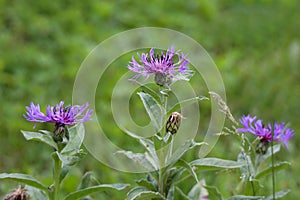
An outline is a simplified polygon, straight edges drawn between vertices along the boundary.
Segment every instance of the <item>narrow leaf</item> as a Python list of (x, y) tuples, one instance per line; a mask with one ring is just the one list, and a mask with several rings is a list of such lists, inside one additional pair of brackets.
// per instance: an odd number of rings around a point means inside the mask
[(169, 109), (167, 113), (168, 115), (168, 116), (173, 112), (177, 111), (183, 108), (183, 107), (199, 101), (204, 100), (209, 100), (209, 98), (202, 96), (200, 97), (195, 97), (181, 101), (177, 103), (171, 108)]
[(154, 191), (158, 188), (155, 188), (158, 186), (155, 187), (153, 183), (145, 179), (139, 179), (141, 180), (137, 180), (136, 183), (140, 186), (142, 186), (148, 189), (149, 190)]
[(86, 188), (89, 186), (91, 179), (93, 173), (90, 171), (88, 172), (86, 172), (81, 179), (80, 185), (78, 186), (78, 190)]
[(129, 184), (101, 184), (103, 185), (94, 186), (90, 187), (80, 190), (71, 193), (64, 198), (64, 200), (75, 200), (84, 197), (93, 193), (110, 190), (112, 189), (115, 190), (122, 190), (129, 186)]
[(199, 170), (208, 169), (224, 168), (228, 169), (239, 168), (245, 165), (245, 163), (243, 162), (239, 162), (230, 160), (226, 160), (217, 158), (203, 158), (195, 160), (190, 163), (191, 166), (198, 166), (200, 167)]
[(255, 173), (255, 171), (252, 160), (251, 160), (250, 156), (248, 156), (243, 150), (238, 156), (238, 162), (243, 163), (244, 163), (246, 164), (240, 167), (240, 168), (242, 175), (243, 178), (247, 180), (250, 178), (248, 177), (253, 177)]
[[(179, 192), (179, 193), (181, 196), (182, 197), (187, 200), (191, 200), (190, 199), (179, 187), (175, 187), (177, 192)], [(182, 198), (181, 197), (181, 199), (182, 199)], [(197, 200), (198, 200), (198, 199), (197, 198)]]
[(25, 174), (13, 173), (9, 174), (5, 173), (1, 173), (0, 175), (0, 179), (7, 180), (11, 180), (31, 186), (48, 192), (48, 190), (47, 186), (43, 185), (43, 184), (33, 177), (29, 175)]
[[(278, 199), (283, 197), (289, 193), (291, 191), (289, 190), (281, 190), (283, 191), (276, 192), (275, 195), (275, 199)], [(273, 195), (271, 195), (269, 196), (264, 200), (272, 200), (273, 199)]]
[(160, 164), (160, 162), (158, 158), (154, 144), (154, 142), (148, 139), (144, 138), (140, 138), (139, 141), (147, 150), (153, 159), (155, 164), (155, 168), (159, 168)]
[(209, 199), (220, 200), (224, 200), (224, 198), (221, 194), (217, 188), (218, 187), (212, 186), (207, 186), (205, 185), (202, 187), (206, 188), (207, 192), (208, 190), (209, 196), (208, 194), (209, 198)]
[(193, 168), (189, 163), (182, 159), (181, 159), (175, 164), (183, 167), (192, 175), (196, 182), (200, 182), (198, 180), (198, 178)]
[(153, 159), (148, 154), (148, 153), (143, 154), (141, 153), (134, 153), (130, 151), (119, 151), (116, 153), (120, 153), (125, 155), (132, 160), (144, 168), (150, 171), (152, 171), (157, 170), (156, 165)]
[(171, 158), (167, 161), (167, 166), (172, 166), (189, 150), (197, 146), (199, 146), (207, 143), (201, 142), (203, 143), (196, 143), (192, 140), (187, 140), (183, 145), (179, 146), (173, 154)]
[(159, 103), (150, 95), (146, 93), (140, 92), (138, 94), (140, 97), (147, 112), (156, 131), (158, 132), (160, 131), (162, 127), (163, 117), (163, 111)]
[[(267, 150), (266, 154), (265, 154), (261, 157), (263, 157), (263, 161), (264, 160), (272, 156), (272, 151), (270, 146)], [(280, 151), (280, 144), (276, 144), (278, 145), (274, 145), (273, 148), (273, 153), (275, 154)]]
[[(290, 167), (291, 163), (284, 161), (285, 162), (276, 163), (274, 166), (274, 171), (277, 171)], [(257, 179), (258, 179), (271, 173), (272, 173), (272, 166), (269, 166), (269, 167), (257, 173), (258, 174), (254, 177)]]
[(264, 198), (261, 196), (250, 196), (240, 195), (236, 195), (231, 197), (227, 200), (260, 200)]
[(205, 180), (203, 179), (199, 182), (197, 182), (189, 192), (188, 194), (189, 200), (207, 200), (208, 198), (208, 191), (202, 186), (205, 185)]
[(57, 144), (56, 144), (51, 136), (41, 133), (37, 132), (33, 132), (25, 131), (21, 130), (22, 133), (26, 140), (30, 140), (42, 142), (56, 149), (57, 149)]
[(160, 199), (164, 200), (165, 198), (158, 192), (151, 191), (144, 187), (139, 186), (134, 188), (127, 193), (127, 200), (144, 200), (155, 199), (159, 200)]
[(174, 200), (174, 196), (175, 190), (174, 184), (173, 187), (172, 185), (168, 192), (166, 200)]

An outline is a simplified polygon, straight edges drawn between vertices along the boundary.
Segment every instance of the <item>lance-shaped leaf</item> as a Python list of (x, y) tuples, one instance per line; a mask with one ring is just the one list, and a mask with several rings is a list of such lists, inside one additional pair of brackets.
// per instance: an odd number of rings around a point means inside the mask
[(196, 166), (200, 167), (199, 170), (215, 169), (222, 168), (228, 169), (239, 168), (245, 165), (245, 163), (243, 162), (239, 162), (231, 160), (227, 160), (216, 158), (203, 158), (195, 160), (190, 163), (191, 166)]
[(177, 148), (175, 152), (174, 152), (169, 160), (168, 159), (166, 165), (171, 167), (172, 166), (189, 150), (197, 146), (199, 146), (207, 143), (203, 142), (199, 143), (194, 142), (194, 140), (187, 140), (186, 142)]
[(205, 185), (203, 187), (207, 190), (209, 195), (208, 194), (209, 198), (209, 199), (220, 200), (224, 200), (224, 198), (220, 192), (217, 187), (213, 186), (209, 186)]
[(127, 200), (147, 200), (151, 199), (164, 200), (165, 198), (158, 192), (151, 191), (144, 187), (140, 186), (134, 188), (127, 193)]
[(137, 94), (139, 95), (148, 114), (151, 120), (152, 124), (157, 132), (158, 132), (161, 130), (162, 126), (164, 113), (162, 108), (158, 102), (150, 95), (146, 93), (140, 92)]
[(41, 133), (37, 132), (33, 132), (25, 131), (21, 130), (22, 133), (26, 140), (30, 140), (42, 142), (56, 149), (57, 149), (57, 145), (54, 141), (52, 137), (46, 134)]
[(7, 180), (12, 180), (17, 182), (22, 183), (26, 185), (30, 185), (31, 186), (42, 190), (48, 192), (48, 190), (47, 186), (43, 185), (43, 184), (33, 177), (29, 175), (25, 174), (15, 173), (9, 173), (11, 174), (5, 173), (1, 173), (0, 175), (0, 179)]
[(144, 138), (140, 138), (139, 141), (147, 150), (153, 159), (155, 163), (155, 167), (157, 168), (161, 165), (160, 164), (156, 151), (155, 147), (154, 142), (148, 139)]
[(259, 200), (263, 199), (263, 196), (252, 196), (240, 195), (237, 195), (233, 196), (227, 199), (230, 200)]
[[(275, 164), (274, 166), (274, 171), (277, 171), (290, 167), (291, 163), (284, 161), (285, 162), (280, 162)], [(269, 166), (269, 167), (257, 173), (258, 174), (254, 177), (257, 179), (258, 179), (271, 173), (272, 173), (272, 169), (273, 167), (271, 166)]]
[(130, 151), (119, 151), (116, 153), (120, 153), (125, 155), (132, 160), (138, 164), (145, 169), (149, 171), (154, 171), (158, 169), (158, 167), (152, 157), (147, 153), (134, 153)]
[(209, 98), (202, 96), (200, 97), (195, 97), (181, 101), (177, 103), (168, 110), (167, 114), (168, 116), (172, 114), (171, 113), (179, 110), (186, 106), (199, 101), (204, 100), (209, 100)]
[(202, 180), (201, 179), (199, 183), (198, 181), (189, 192), (188, 195), (188, 199), (191, 200), (204, 200), (208, 199), (208, 191), (202, 186), (206, 184), (204, 179), (203, 179)]
[[(281, 190), (283, 191), (276, 192), (275, 195), (275, 199), (278, 199), (283, 197), (289, 193), (291, 191), (289, 190)], [(273, 195), (271, 195), (265, 198), (267, 199), (264, 200), (273, 200), (273, 198), (274, 200)]]
[(247, 180), (251, 177), (253, 177), (255, 173), (255, 171), (252, 160), (251, 160), (250, 156), (248, 156), (243, 150), (238, 156), (238, 162), (243, 163), (245, 163), (246, 164), (240, 167), (240, 168), (242, 175), (243, 178)]
[(75, 192), (73, 192), (68, 195), (63, 199), (65, 200), (75, 200), (84, 197), (93, 193), (110, 190), (112, 189), (115, 190), (122, 190), (129, 186), (129, 184), (101, 184), (101, 185), (89, 187), (84, 189), (79, 190)]
[(190, 165), (191, 164), (182, 159), (180, 159), (176, 164), (175, 166), (178, 166), (176, 165), (183, 167), (192, 175), (196, 182), (199, 182), (197, 175), (194, 170), (192, 166)]

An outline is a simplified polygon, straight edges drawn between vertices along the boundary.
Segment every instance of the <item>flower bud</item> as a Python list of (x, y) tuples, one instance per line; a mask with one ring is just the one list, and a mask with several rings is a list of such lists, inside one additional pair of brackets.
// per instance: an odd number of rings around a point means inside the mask
[(170, 132), (172, 134), (178, 133), (177, 132), (180, 126), (181, 120), (181, 119), (183, 116), (183, 115), (177, 112), (173, 112), (170, 116), (166, 124), (166, 132)]

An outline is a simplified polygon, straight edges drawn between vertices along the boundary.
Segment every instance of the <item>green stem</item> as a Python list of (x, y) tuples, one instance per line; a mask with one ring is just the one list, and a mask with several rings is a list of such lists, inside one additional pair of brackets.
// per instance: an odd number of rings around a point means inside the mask
[(272, 135), (271, 147), (272, 161), (272, 185), (273, 189), (272, 187), (273, 195), (273, 199), (275, 200), (275, 174), (274, 167), (274, 163), (275, 157), (274, 159), (273, 141), (273, 133)]
[(55, 200), (59, 200), (60, 181), (61, 167), (62, 164), (57, 154), (59, 152), (55, 152), (55, 155), (53, 157), (54, 163), (53, 176), (53, 180), (54, 182), (53, 183), (54, 189), (53, 198), (51, 199)]
[[(161, 134), (162, 139), (160, 147), (160, 160), (159, 177), (159, 183), (158, 189), (159, 187), (159, 192), (164, 196), (165, 196), (164, 191), (164, 181), (163, 170), (165, 166), (165, 153), (163, 149), (164, 147), (164, 137), (166, 136), (164, 127), (163, 126), (160, 132), (160, 136)], [(162, 91), (163, 88), (160, 88), (161, 100), (161, 105), (163, 109), (164, 109), (162, 115), (163, 113), (163, 124), (165, 121), (165, 119), (167, 111), (167, 102), (168, 98), (166, 93), (165, 95)]]

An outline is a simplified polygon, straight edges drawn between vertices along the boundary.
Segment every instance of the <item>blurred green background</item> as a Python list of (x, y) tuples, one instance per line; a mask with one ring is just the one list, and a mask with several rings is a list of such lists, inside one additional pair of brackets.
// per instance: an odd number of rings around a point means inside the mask
[[(277, 190), (291, 188), (290, 194), (285, 199), (300, 199), (300, 156), (296, 151), (300, 150), (298, 132), (300, 128), (300, 104), (300, 2), (296, 0), (223, 0), (173, 1), (165, 2), (154, 0), (148, 3), (141, 1), (95, 1), (91, 0), (81, 1), (66, 1), (0, 0), (0, 135), (0, 171), (29, 173), (39, 178), (47, 184), (51, 183), (51, 170), (52, 162), (49, 156), (51, 149), (35, 142), (26, 142), (19, 130), (32, 130), (34, 124), (25, 121), (22, 117), (29, 102), (33, 101), (44, 107), (49, 104), (55, 104), (61, 100), (71, 103), (73, 82), (82, 61), (97, 44), (116, 33), (138, 27), (153, 26), (169, 28), (179, 31), (195, 39), (206, 49), (219, 68), (226, 86), (228, 104), (236, 118), (248, 113), (259, 116), (267, 121), (287, 121), (295, 131), (295, 136), (292, 140), (288, 150), (284, 149), (276, 156), (278, 160), (289, 160), (292, 164), (291, 168), (277, 173)], [(127, 71), (126, 66), (131, 54), (116, 61), (107, 72), (105, 83), (99, 87), (105, 88), (105, 92), (97, 95), (97, 114), (102, 121), (103, 129), (109, 132), (109, 137), (119, 145), (135, 150), (135, 143), (122, 135), (111, 118), (110, 103), (111, 90), (120, 76)], [(71, 173), (64, 182), (64, 192), (68, 193), (76, 188), (81, 174), (92, 169), (102, 183), (110, 183), (121, 182), (135, 184), (134, 179), (142, 175), (118, 172), (94, 160), (91, 156), (87, 156)], [(206, 178), (208, 184), (217, 186), (226, 197), (231, 195), (239, 180), (239, 171), (228, 171), (221, 173), (210, 172), (199, 176)], [(209, 156), (216, 156), (229, 159), (235, 159), (239, 150), (237, 140), (228, 136), (221, 138)], [(96, 194), (96, 199), (124, 199), (127, 191)], [(0, 182), (0, 197), (18, 185), (8, 181)], [(204, 115), (209, 121), (209, 104), (204, 102)], [(52, 125), (37, 125), (38, 129), (53, 129)], [(186, 183), (182, 186), (184, 191), (188, 191), (192, 186)], [(188, 155), (190, 158), (197, 155), (197, 151)], [(202, 95), (208, 95), (206, 89), (202, 89)], [(199, 132), (205, 132), (205, 122), (202, 128)], [(191, 81), (198, 88), (199, 82)], [(272, 192), (267, 185), (266, 193)], [(266, 184), (270, 185), (270, 181), (266, 180)]]

